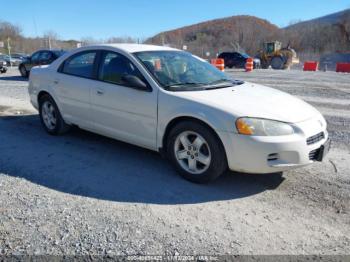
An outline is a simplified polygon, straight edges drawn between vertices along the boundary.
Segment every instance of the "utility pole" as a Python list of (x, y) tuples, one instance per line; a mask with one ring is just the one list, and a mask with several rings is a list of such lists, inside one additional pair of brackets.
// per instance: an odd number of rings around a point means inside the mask
[(11, 37), (8, 37), (7, 40), (8, 53), (10, 60), (10, 67), (12, 67), (11, 54), (10, 38)]

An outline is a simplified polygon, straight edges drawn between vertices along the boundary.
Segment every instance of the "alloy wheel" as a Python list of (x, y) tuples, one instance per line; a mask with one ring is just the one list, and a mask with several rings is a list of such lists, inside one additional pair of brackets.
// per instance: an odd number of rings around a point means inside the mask
[(57, 119), (54, 105), (49, 101), (45, 101), (42, 105), (42, 109), (41, 114), (42, 112), (42, 118), (46, 127), (50, 130), (54, 130), (56, 126), (57, 122)]
[(186, 171), (193, 174), (201, 174), (205, 172), (209, 167), (211, 163), (211, 152), (207, 142), (201, 135), (195, 132), (191, 131), (186, 131), (179, 134), (176, 139), (174, 145), (175, 158), (181, 167)]

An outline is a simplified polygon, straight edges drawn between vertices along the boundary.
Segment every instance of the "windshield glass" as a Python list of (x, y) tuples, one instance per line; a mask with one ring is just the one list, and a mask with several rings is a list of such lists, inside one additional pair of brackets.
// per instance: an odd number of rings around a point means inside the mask
[(147, 51), (135, 53), (135, 55), (145, 66), (164, 89), (180, 91), (202, 89), (211, 89), (215, 87), (219, 88), (231, 86), (235, 83), (228, 76), (211, 65), (209, 63), (194, 56), (189, 53), (181, 51)]

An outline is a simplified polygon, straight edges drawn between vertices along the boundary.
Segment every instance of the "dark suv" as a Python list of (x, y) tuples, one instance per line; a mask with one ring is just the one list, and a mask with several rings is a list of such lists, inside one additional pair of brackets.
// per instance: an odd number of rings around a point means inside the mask
[[(245, 68), (246, 61), (250, 56), (244, 53), (232, 52), (223, 52), (217, 57), (223, 59), (224, 59), (225, 67), (232, 68)], [(254, 59), (253, 62), (254, 68), (259, 68), (260, 64), (260, 63), (259, 59)]]
[(23, 77), (28, 77), (30, 72), (31, 68), (35, 66), (46, 65), (50, 64), (59, 57), (65, 53), (65, 51), (61, 50), (40, 50), (35, 52), (30, 56), (24, 59), (24, 61), (20, 64), (18, 68), (20, 72)]

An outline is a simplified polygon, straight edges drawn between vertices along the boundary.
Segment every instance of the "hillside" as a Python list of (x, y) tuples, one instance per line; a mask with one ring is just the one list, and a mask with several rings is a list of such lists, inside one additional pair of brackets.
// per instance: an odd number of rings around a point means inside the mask
[(292, 42), (294, 47), (300, 52), (308, 54), (313, 53), (322, 55), (327, 53), (346, 52), (350, 52), (350, 9), (348, 9), (343, 11), (307, 21), (301, 22), (284, 29), (284, 35)]
[(210, 52), (211, 57), (223, 51), (244, 51), (252, 55), (256, 54), (261, 47), (261, 44), (266, 41), (279, 40), (285, 45), (289, 43), (299, 53), (301, 57), (306, 59), (313, 58), (317, 58), (324, 53), (343, 52), (350, 51), (350, 9), (328, 15), (323, 17), (301, 22), (290, 26), (286, 28), (279, 28), (266, 20), (251, 16), (236, 16), (220, 19), (205, 22), (161, 33), (147, 40), (147, 43), (160, 44), (165, 44), (180, 48), (186, 45), (189, 51), (201, 56), (205, 56), (206, 52)]
[[(350, 52), (350, 8), (343, 11), (307, 21), (304, 21), (284, 28), (280, 28), (266, 20), (251, 16), (243, 15), (230, 17), (208, 21), (160, 33), (146, 40), (147, 43), (158, 44), (162, 45), (165, 44), (182, 49), (185, 44), (187, 46), (187, 50), (205, 58), (208, 51), (213, 58), (217, 53), (225, 51), (244, 51), (251, 55), (255, 55), (265, 41), (269, 41), (280, 40), (285, 47), (288, 43), (295, 49), (302, 60), (309, 59), (319, 59), (321, 55), (330, 53), (345, 52)], [(136, 42), (139, 40), (128, 37), (111, 37), (105, 40), (98, 40), (87, 37), (79, 41), (73, 40), (66, 41), (59, 39), (58, 35), (53, 31), (49, 31), (40, 37), (32, 38), (25, 37), (22, 33), (21, 27), (4, 21), (0, 21), (0, 41), (5, 43), (4, 47), (0, 48), (0, 52), (7, 53), (7, 38), (11, 39), (12, 52), (21, 52), (30, 53), (40, 48), (47, 47), (49, 38), (52, 47), (66, 49), (75, 48), (78, 42), (85, 44), (104, 42), (110, 43), (121, 42)]]
[[(247, 52), (253, 52), (258, 49), (262, 41), (272, 40), (279, 31), (279, 28), (266, 20), (251, 16), (235, 16), (231, 17), (209, 21), (161, 33), (147, 40), (146, 43), (159, 44), (168, 44), (181, 49), (185, 44), (188, 48), (188, 50), (201, 56), (204, 56), (205, 52), (209, 51), (213, 54), (233, 49), (238, 50), (243, 47)], [(255, 40), (259, 38), (259, 42)]]
[(309, 26), (311, 24), (326, 25), (340, 23), (345, 20), (348, 20), (350, 15), (350, 9), (347, 9), (342, 11), (331, 14), (321, 17), (313, 19), (307, 21), (303, 21), (299, 23), (286, 27), (285, 29), (291, 29), (300, 28), (305, 26)]

